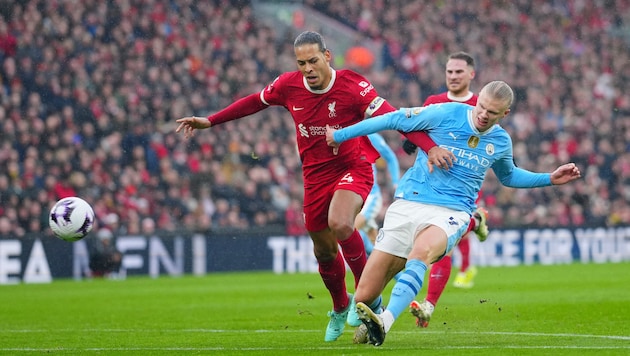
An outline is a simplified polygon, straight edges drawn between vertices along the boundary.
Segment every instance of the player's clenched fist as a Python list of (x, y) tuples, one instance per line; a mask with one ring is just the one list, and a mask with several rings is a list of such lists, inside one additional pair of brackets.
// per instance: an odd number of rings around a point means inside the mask
[(211, 123), (208, 119), (204, 117), (199, 117), (193, 116), (191, 117), (186, 117), (176, 120), (179, 125), (176, 130), (176, 134), (183, 130), (185, 137), (191, 137), (194, 133), (194, 129), (205, 129), (211, 127)]

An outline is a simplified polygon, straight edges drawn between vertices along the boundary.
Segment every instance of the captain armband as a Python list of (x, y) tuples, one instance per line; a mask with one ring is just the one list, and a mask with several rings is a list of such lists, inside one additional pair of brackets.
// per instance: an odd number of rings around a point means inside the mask
[(385, 101), (383, 98), (379, 97), (375, 97), (372, 101), (368, 106), (365, 113), (366, 113), (368, 117), (370, 117), (382, 106)]

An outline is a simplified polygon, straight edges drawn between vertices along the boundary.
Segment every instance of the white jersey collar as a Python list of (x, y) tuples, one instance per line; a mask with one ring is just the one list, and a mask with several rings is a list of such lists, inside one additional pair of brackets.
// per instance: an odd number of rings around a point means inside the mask
[(310, 88), (307, 81), (305, 77), (303, 77), (303, 83), (305, 88), (309, 91), (315, 94), (322, 94), (326, 93), (331, 90), (336, 80), (336, 72), (332, 67), (331, 69), (331, 79), (328, 86), (326, 88), (319, 90), (314, 90)]
[(461, 103), (465, 102), (469, 100), (473, 97), (474, 93), (469, 91), (467, 95), (463, 97), (456, 97), (451, 94), (451, 92), (447, 92), (447, 98), (452, 101), (457, 102), (461, 102)]

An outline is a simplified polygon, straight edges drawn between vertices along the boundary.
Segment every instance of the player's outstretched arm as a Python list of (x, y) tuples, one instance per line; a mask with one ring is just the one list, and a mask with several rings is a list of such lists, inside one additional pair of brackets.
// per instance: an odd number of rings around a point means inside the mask
[(205, 129), (211, 127), (211, 122), (205, 117), (199, 117), (193, 116), (191, 117), (184, 117), (175, 121), (180, 124), (176, 129), (176, 133), (183, 131), (186, 138), (194, 136), (194, 129)]
[(551, 174), (551, 183), (554, 185), (560, 185), (568, 183), (581, 177), (581, 173), (578, 167), (573, 163), (568, 163), (559, 167), (553, 172)]

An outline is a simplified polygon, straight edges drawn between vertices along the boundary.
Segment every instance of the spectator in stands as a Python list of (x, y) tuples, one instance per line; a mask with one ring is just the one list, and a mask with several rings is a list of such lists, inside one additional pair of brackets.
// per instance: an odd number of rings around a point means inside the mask
[[(169, 119), (193, 112), (213, 112), (227, 105), (242, 92), (259, 90), (293, 60), (292, 48), (279, 45), (278, 32), (255, 19), (248, 3), (203, 2), (203, 11), (182, 11), (181, 0), (161, 8), (165, 16), (152, 18), (153, 7), (141, 6), (136, 2), (93, 7), (86, 3), (63, 0), (37, 3), (14, 1), (5, 3), (0, 19), (6, 26), (7, 49), (0, 57), (0, 175), (8, 178), (12, 198), (1, 196), (3, 210), (15, 213), (25, 200), (21, 168), (26, 163), (28, 147), (37, 149), (42, 176), (36, 174), (33, 187), (51, 195), (50, 180), (63, 180), (68, 171), (81, 171), (90, 184), (74, 192), (79, 195), (89, 195), (92, 201), (119, 215), (121, 228), (127, 229), (126, 207), (108, 201), (109, 194), (125, 191), (118, 178), (125, 168), (144, 175), (121, 148), (124, 134), (142, 122), (148, 132), (162, 134), (143, 146), (153, 195), (165, 195), (169, 188), (186, 189), (180, 184), (195, 175), (194, 156), (187, 163), (186, 153), (199, 147), (200, 159), (213, 167), (205, 179), (215, 180), (218, 170), (228, 174), (225, 183), (236, 196), (243, 191), (241, 177), (247, 174), (248, 166), (231, 162), (228, 135), (200, 135), (178, 155), (172, 154), (183, 145), (181, 137), (168, 133)], [(395, 6), (379, 2), (305, 0), (332, 18), (339, 18), (367, 36), (384, 42), (382, 57), (385, 67), (366, 75), (394, 106), (407, 106), (443, 90), (442, 59), (455, 49), (465, 49), (474, 38), (485, 38), (482, 44), (471, 51), (479, 66), (478, 81), (498, 77), (513, 78), (517, 101), (512, 113), (517, 118), (505, 126), (513, 136), (521, 167), (540, 171), (557, 162), (557, 158), (549, 157), (552, 130), (562, 131), (581, 145), (576, 155), (593, 165), (608, 162), (613, 170), (600, 170), (592, 181), (574, 184), (575, 190), (563, 187), (554, 191), (553, 196), (534, 190), (525, 195), (504, 193), (492, 175), (486, 180), (482, 205), (497, 213), (490, 216), (492, 227), (526, 227), (536, 222), (531, 213), (556, 198), (581, 207), (584, 227), (598, 223), (630, 224), (629, 218), (618, 208), (630, 183), (624, 177), (630, 127), (629, 70), (623, 59), (630, 57), (630, 48), (622, 29), (628, 26), (628, 1), (595, 2), (587, 6), (576, 0), (533, 6), (527, 3), (513, 2), (482, 8), (473, 3), (402, 1)], [(293, 140), (279, 140), (295, 130), (286, 112), (270, 109), (249, 120), (247, 128), (257, 135), (242, 136), (242, 144), (254, 148), (258, 141), (268, 142), (268, 149), (258, 155), (270, 170), (276, 157), (287, 172), (286, 178), (273, 176), (273, 182), (293, 196), (292, 188), (302, 186)], [(195, 210), (189, 210), (165, 226), (185, 227)], [(402, 85), (401, 77), (411, 77), (406, 67), (420, 63), (420, 71), (410, 85)], [(150, 214), (157, 222), (164, 202), (156, 199)], [(18, 234), (39, 233), (34, 225), (14, 227)], [(561, 213), (549, 209), (546, 220), (552, 224), (562, 220)], [(612, 153), (599, 153), (602, 142), (611, 142)], [(412, 163), (398, 151), (403, 170)], [(396, 136), (383, 134), (394, 148), (398, 145)], [(40, 197), (37, 204), (49, 204), (56, 197)], [(532, 135), (533, 129), (545, 126), (545, 135)], [(210, 198), (214, 201), (222, 197), (213, 189)], [(88, 23), (72, 20), (79, 18), (99, 19)], [(211, 24), (207, 31), (198, 30), (202, 23)], [(153, 161), (150, 149), (154, 149), (159, 162)], [(164, 164), (164, 176), (155, 164)], [(166, 0), (155, 0), (156, 5), (166, 5)], [(88, 122), (94, 129), (93, 139), (88, 126)], [(166, 20), (178, 17), (176, 24)]]
[(96, 237), (91, 239), (92, 244), (89, 256), (89, 267), (92, 272), (92, 276), (99, 277), (118, 278), (119, 273), (122, 260), (122, 254), (116, 248), (112, 232), (107, 228), (102, 228), (97, 231)]

